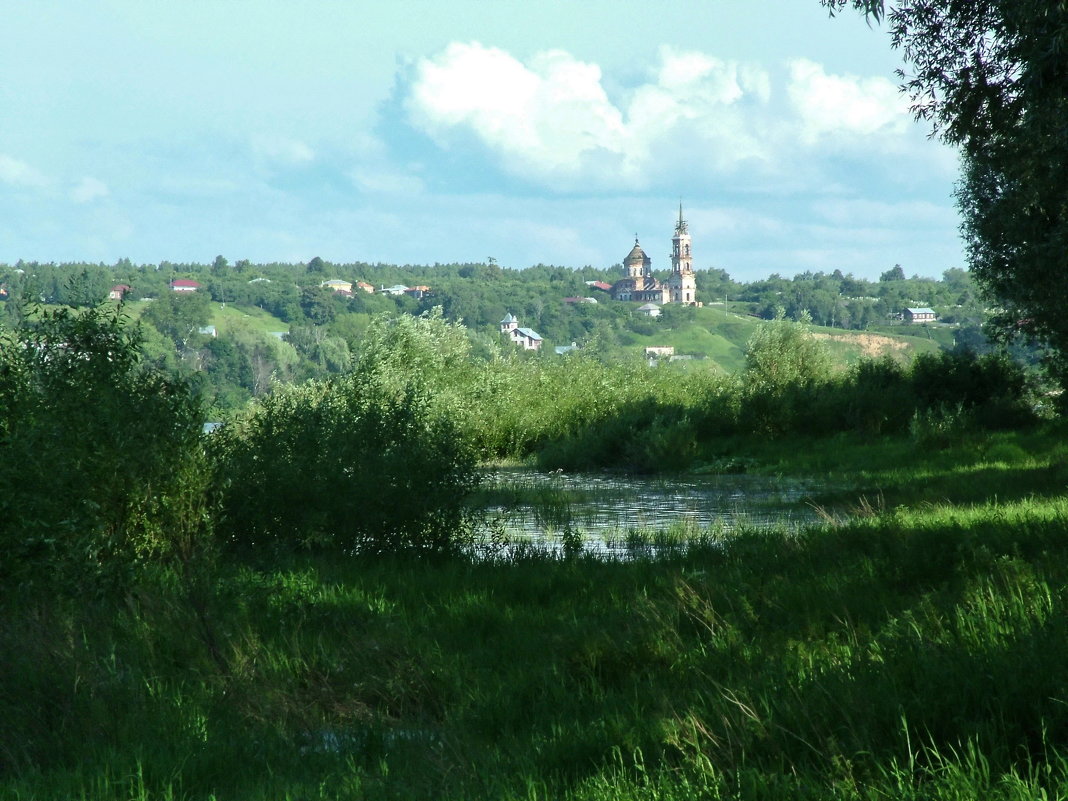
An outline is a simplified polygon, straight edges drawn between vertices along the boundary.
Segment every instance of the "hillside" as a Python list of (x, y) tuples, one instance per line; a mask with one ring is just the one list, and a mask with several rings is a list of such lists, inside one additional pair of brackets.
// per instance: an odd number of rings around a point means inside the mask
[[(643, 354), (646, 347), (663, 346), (674, 347), (677, 355), (692, 357), (693, 361), (708, 362), (724, 372), (734, 372), (744, 367), (746, 344), (763, 320), (714, 307), (691, 309), (688, 314), (647, 321), (644, 331), (622, 330), (619, 335), (620, 355), (624, 357)], [(905, 362), (917, 353), (937, 351), (945, 344), (952, 345), (952, 327), (940, 326), (936, 332), (899, 326), (892, 331), (853, 331), (813, 325), (812, 332), (826, 345), (835, 364), (845, 368), (863, 358), (875, 358), (888, 355)], [(252, 306), (212, 302), (210, 319), (221, 338), (242, 331), (264, 336), (279, 332), (289, 332), (290, 324), (262, 309)], [(474, 333), (492, 336), (497, 332), (495, 326), (485, 326)], [(132, 303), (129, 308), (135, 316), (139, 314), (144, 303)], [(546, 337), (547, 349), (568, 342), (553, 342)]]
[[(726, 372), (734, 372), (744, 367), (746, 344), (763, 320), (713, 307), (692, 310), (692, 318), (676, 322), (671, 317), (649, 321), (655, 330), (651, 333), (626, 332), (621, 338), (627, 352), (642, 353), (646, 347), (657, 346), (674, 347), (676, 354), (709, 360)], [(942, 348), (940, 341), (948, 336), (948, 344), (952, 346), (952, 328), (942, 327), (938, 337), (932, 338), (926, 328), (910, 330), (903, 326), (896, 327), (893, 332), (853, 331), (813, 325), (812, 330), (816, 337), (826, 344), (834, 362), (844, 368), (863, 358), (876, 358), (886, 355), (905, 361), (918, 353), (936, 351)]]

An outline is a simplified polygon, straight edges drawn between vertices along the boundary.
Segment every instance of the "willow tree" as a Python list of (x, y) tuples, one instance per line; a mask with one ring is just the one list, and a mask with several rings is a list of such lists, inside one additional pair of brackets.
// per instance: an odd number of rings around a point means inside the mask
[(893, 45), (902, 52), (906, 66), (898, 74), (916, 117), (932, 124), (932, 134), (961, 149), (964, 167), (957, 194), (970, 268), (989, 299), (1000, 309), (993, 329), (1004, 338), (1022, 333), (1052, 347), (1053, 365), (1063, 384), (1068, 375), (1068, 316), (1064, 312), (1068, 291), (1068, 114), (1068, 3), (1058, 0), (820, 0), (833, 14), (850, 6), (888, 27)]

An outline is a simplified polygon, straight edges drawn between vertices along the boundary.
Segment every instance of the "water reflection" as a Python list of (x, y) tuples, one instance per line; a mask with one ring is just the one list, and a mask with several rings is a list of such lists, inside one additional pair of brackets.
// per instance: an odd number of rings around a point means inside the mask
[(518, 468), (488, 470), (485, 482), (485, 507), (489, 516), (498, 520), (505, 533), (539, 539), (556, 537), (569, 527), (601, 540), (623, 539), (632, 530), (658, 531), (681, 526), (697, 532), (712, 527), (728, 531), (740, 525), (763, 527), (784, 524), (789, 526), (817, 522), (819, 513), (806, 501), (826, 486), (792, 478), (745, 475), (719, 475), (648, 478), (614, 474), (581, 474), (547, 473)]

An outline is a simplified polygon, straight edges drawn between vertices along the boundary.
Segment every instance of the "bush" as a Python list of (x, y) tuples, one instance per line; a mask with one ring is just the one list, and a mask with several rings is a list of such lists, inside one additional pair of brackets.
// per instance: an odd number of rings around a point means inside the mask
[(835, 394), (841, 403), (840, 418), (844, 428), (867, 434), (901, 433), (907, 429), (916, 404), (907, 370), (888, 355), (878, 359), (863, 359), (853, 367), (839, 389)]
[(784, 310), (780, 308), (773, 320), (762, 324), (748, 342), (739, 421), (743, 428), (753, 433), (775, 435), (796, 430), (800, 425), (799, 415), (807, 410), (814, 394), (818, 397), (818, 388), (828, 383), (830, 364), (829, 355), (824, 345), (814, 338), (809, 329), (810, 318), (805, 314), (800, 322), (786, 321)]
[(189, 558), (196, 541), (205, 536), (210, 526), (205, 509), (206, 486), (196, 478), (205, 475), (200, 434), (202, 409), (186, 384), (166, 377), (143, 364), (139, 330), (129, 328), (119, 311), (93, 310), (74, 312), (65, 309), (43, 313), (0, 341), (0, 471), (0, 577), (11, 586), (23, 588), (43, 584), (75, 594), (126, 586), (146, 564), (173, 557)]
[(1025, 370), (1004, 354), (994, 353), (977, 356), (970, 350), (918, 355), (913, 364), (911, 372), (912, 387), (921, 411), (936, 410), (957, 406), (968, 411), (976, 424), (984, 428), (1012, 428), (1034, 422), (1035, 416), (1030, 399), (1031, 390)]
[(309, 383), (296, 387), (280, 387), (257, 403), (245, 418), (226, 427), (216, 435), (218, 481), (223, 490), (225, 536), (233, 547), (297, 547), (371, 553), (398, 551), (443, 551), (459, 542), (466, 530), (465, 498), (477, 484), (476, 459), (449, 416), (436, 409), (430, 393), (410, 386), (390, 393), (357, 375), (334, 381)]

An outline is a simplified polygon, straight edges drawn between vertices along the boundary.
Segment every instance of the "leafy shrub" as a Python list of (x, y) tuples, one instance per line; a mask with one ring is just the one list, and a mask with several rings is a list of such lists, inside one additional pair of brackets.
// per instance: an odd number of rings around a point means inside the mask
[(810, 319), (805, 315), (799, 323), (785, 319), (785, 312), (780, 307), (774, 319), (761, 325), (747, 344), (746, 362), (739, 422), (749, 432), (773, 435), (796, 430), (799, 426), (798, 414), (807, 408), (815, 385), (826, 383), (829, 377), (830, 359), (825, 346), (814, 338), (809, 329)]
[(476, 459), (449, 416), (436, 409), (430, 392), (414, 386), (388, 392), (359, 374), (336, 380), (281, 388), (259, 401), (248, 415), (217, 433), (218, 470), (225, 512), (224, 532), (229, 542), (236, 547), (305, 547), (376, 553), (407, 550), (442, 551), (455, 544), (465, 532), (465, 497), (477, 485)]
[(1027, 376), (1023, 369), (1004, 354), (992, 353), (979, 356), (967, 350), (918, 355), (913, 363), (911, 371), (912, 387), (920, 409), (927, 410), (958, 405), (971, 413), (975, 423), (984, 428), (1010, 428), (1034, 422), (1035, 417), (1030, 400), (1030, 388)]
[(878, 359), (864, 359), (852, 368), (843, 394), (848, 398), (848, 406), (843, 412), (850, 426), (859, 432), (874, 434), (900, 432), (907, 426), (914, 403), (909, 380), (905, 368), (888, 355)]
[(974, 422), (962, 404), (954, 406), (943, 405), (916, 411), (911, 419), (909, 429), (911, 435), (919, 446), (929, 449), (939, 449), (961, 444), (974, 426)]
[(785, 312), (780, 307), (774, 319), (760, 325), (747, 344), (746, 355), (746, 384), (756, 393), (773, 392), (795, 384), (818, 381), (827, 378), (830, 368), (830, 358), (825, 346), (813, 337), (810, 329), (810, 318), (805, 314), (798, 323), (785, 319)]
[(162, 557), (187, 557), (209, 527), (200, 433), (202, 410), (186, 384), (168, 378), (143, 364), (138, 330), (129, 328), (118, 311), (92, 310), (74, 312), (64, 309), (29, 319), (0, 343), (0, 502), (0, 576), (16, 587), (47, 583), (75, 594), (126, 585), (143, 566)]

